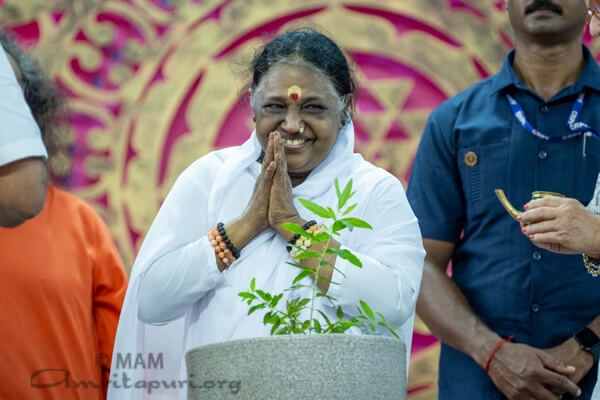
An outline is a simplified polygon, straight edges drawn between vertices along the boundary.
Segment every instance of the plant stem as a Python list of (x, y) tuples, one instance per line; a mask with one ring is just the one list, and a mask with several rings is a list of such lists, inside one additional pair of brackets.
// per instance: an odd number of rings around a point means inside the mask
[(324, 246), (320, 256), (318, 262), (314, 275), (310, 305), (310, 323), (309, 334), (312, 334), (314, 330), (314, 322), (313, 318), (315, 305), (315, 301), (318, 288), (319, 276), (320, 270), (322, 267), (322, 261), (326, 255), (326, 251), (329, 247), (329, 243), (331, 242), (332, 234), (331, 232), (328, 232), (329, 236)]

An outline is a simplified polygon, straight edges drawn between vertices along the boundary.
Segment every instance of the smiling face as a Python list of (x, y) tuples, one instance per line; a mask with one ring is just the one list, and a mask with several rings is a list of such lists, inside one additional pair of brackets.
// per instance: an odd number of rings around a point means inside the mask
[(269, 134), (273, 131), (278, 131), (284, 144), (288, 170), (290, 177), (301, 181), (326, 158), (336, 141), (343, 115), (340, 105), (340, 99), (329, 79), (322, 73), (312, 68), (302, 65), (282, 63), (271, 67), (252, 94), (252, 104), (255, 115), (257, 135), (262, 147), (266, 150)]

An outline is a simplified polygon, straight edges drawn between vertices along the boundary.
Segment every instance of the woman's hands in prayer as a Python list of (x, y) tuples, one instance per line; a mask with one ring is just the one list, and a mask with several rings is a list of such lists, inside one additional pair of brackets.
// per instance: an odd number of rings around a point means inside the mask
[(284, 147), (279, 133), (276, 131), (271, 133), (269, 143), (273, 137), (273, 144), (274, 158), (276, 162), (276, 168), (272, 182), (270, 197), (268, 216), (269, 224), (278, 231), (282, 232), (281, 225), (286, 222), (298, 222), (299, 216), (293, 202), (292, 193), (292, 183), (288, 173)]
[[(268, 218), (269, 212), (269, 205), (274, 174), (280, 161), (276, 157), (274, 150), (274, 135), (272, 132), (269, 138), (267, 148), (263, 159), (261, 172), (255, 184), (253, 193), (251, 198), (243, 220), (248, 221), (253, 228), (256, 235), (269, 227), (269, 222)], [(276, 156), (280, 157), (280, 153)]]
[[(242, 249), (255, 237), (270, 226), (270, 217), (275, 173), (280, 168), (282, 161), (281, 159), (283, 152), (280, 146), (279, 134), (273, 131), (270, 135), (262, 164), (262, 170), (256, 181), (251, 198), (245, 212), (237, 219), (225, 225), (225, 229), (231, 242), (235, 245), (238, 250)], [(227, 267), (217, 256), (217, 266), (221, 272)], [(280, 199), (274, 203), (281, 203)], [(291, 200), (291, 188), (289, 195)]]
[(292, 198), (292, 184), (288, 174), (284, 147), (279, 132), (275, 131), (270, 133), (263, 161), (262, 171), (258, 178), (247, 210), (243, 219), (249, 223), (257, 234), (271, 226), (283, 235), (290, 234), (280, 226), (285, 222), (293, 222), (302, 224)]

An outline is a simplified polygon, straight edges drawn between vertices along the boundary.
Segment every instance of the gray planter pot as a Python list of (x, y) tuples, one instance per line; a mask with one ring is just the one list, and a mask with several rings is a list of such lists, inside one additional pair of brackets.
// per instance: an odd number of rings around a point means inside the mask
[(332, 334), (328, 335), (286, 335), (237, 340), (203, 346), (190, 350), (186, 355), (188, 378), (188, 400), (257, 399), (297, 400), (318, 399), (363, 400), (367, 399), (396, 400), (406, 400), (407, 372), (405, 343), (397, 339), (377, 336)]

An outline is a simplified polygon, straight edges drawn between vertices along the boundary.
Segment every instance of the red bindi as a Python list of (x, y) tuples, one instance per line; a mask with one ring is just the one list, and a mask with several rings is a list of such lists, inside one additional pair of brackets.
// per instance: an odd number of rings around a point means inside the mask
[(302, 91), (300, 87), (296, 85), (292, 85), (292, 86), (288, 88), (288, 95), (293, 101), (297, 101), (301, 97)]

